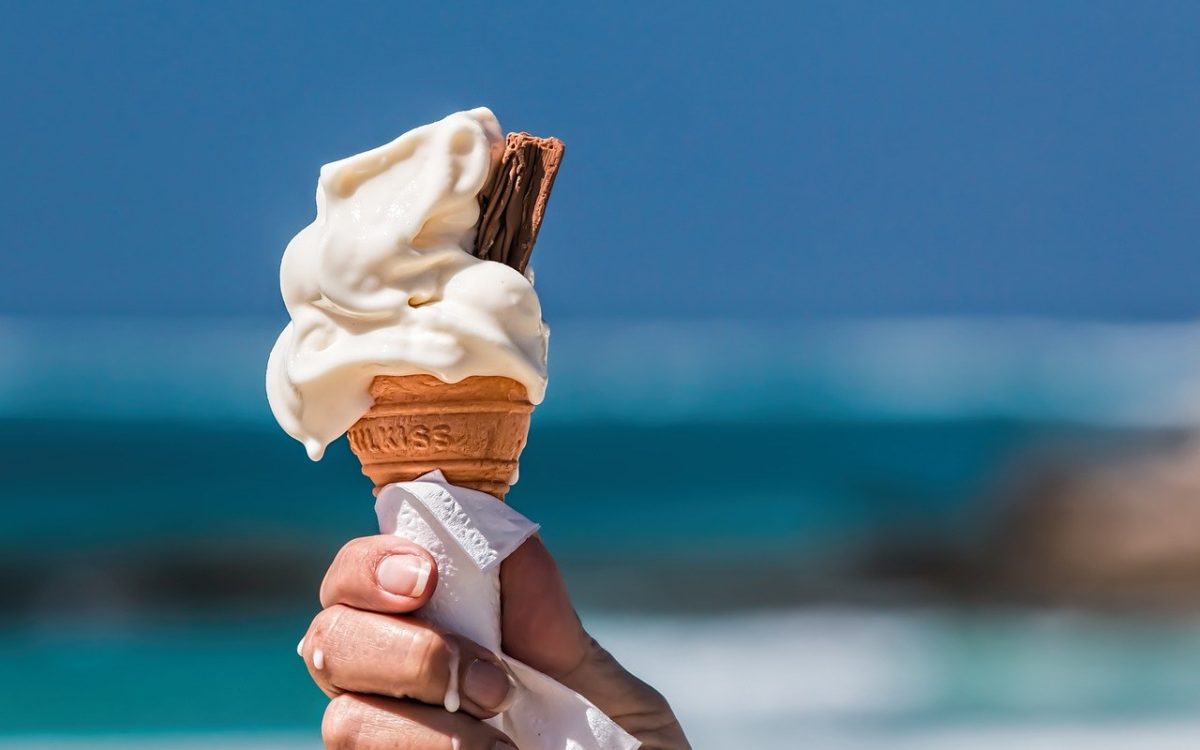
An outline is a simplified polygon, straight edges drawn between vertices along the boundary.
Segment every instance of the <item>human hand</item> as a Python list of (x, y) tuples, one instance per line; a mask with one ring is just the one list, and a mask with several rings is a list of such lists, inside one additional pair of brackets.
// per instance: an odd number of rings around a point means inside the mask
[[(507, 708), (513, 687), (498, 657), (476, 643), (410, 616), (428, 601), (438, 581), (435, 560), (421, 548), (396, 536), (384, 535), (352, 539), (337, 555), (321, 586), (321, 607), (299, 648), (317, 685), (332, 698), (321, 729), (327, 748), (427, 750), (496, 750), (514, 747), (510, 739), (481, 721)], [(682, 750), (690, 746), (664, 697), (629, 673), (587, 634), (575, 612), (554, 560), (541, 542), (531, 538), (503, 562), (501, 570), (502, 650), (581, 694), (651, 750)], [(452, 680), (457, 684), (461, 710), (452, 712), (444, 705)]]

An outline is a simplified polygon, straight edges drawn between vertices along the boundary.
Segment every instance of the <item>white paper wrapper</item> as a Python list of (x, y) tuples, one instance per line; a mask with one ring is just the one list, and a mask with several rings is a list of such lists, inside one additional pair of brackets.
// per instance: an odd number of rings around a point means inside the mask
[(632, 750), (641, 744), (582, 696), (545, 675), (501, 653), (499, 564), (537, 530), (538, 526), (487, 493), (448, 484), (441, 472), (431, 472), (415, 481), (391, 484), (381, 491), (375, 504), (381, 532), (405, 537), (428, 550), (438, 562), (438, 585), (429, 603), (419, 611), (420, 616), (446, 630), (460, 634), (501, 655), (518, 682), (515, 700), (507, 710), (488, 722), (505, 733), (523, 750)]

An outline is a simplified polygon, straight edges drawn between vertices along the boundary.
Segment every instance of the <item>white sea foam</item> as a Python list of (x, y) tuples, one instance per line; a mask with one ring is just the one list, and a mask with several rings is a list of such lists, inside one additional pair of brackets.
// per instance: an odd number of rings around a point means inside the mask
[[(959, 614), (937, 610), (897, 612), (829, 609), (734, 615), (712, 618), (598, 619), (591, 629), (627, 665), (669, 697), (698, 747), (931, 748), (1183, 748), (1200, 738), (1200, 678), (1187, 666), (1200, 651), (1200, 640), (1191, 621), (1160, 623), (1098, 619), (1082, 615), (1002, 612)], [(1173, 668), (1130, 656), (1169, 652), (1183, 663)], [(1087, 721), (1079, 717), (1111, 717), (1116, 705), (1122, 716)]]
[[(1200, 745), (1200, 679), (1193, 667), (1200, 652), (1200, 633), (1195, 622), (1109, 619), (1058, 613), (836, 610), (826, 609), (705, 617), (587, 617), (591, 630), (619, 659), (669, 697), (696, 748), (770, 747), (833, 750), (1088, 749), (1190, 750)], [(278, 734), (219, 734), (132, 736), (0, 737), (0, 750), (35, 750), (201, 748), (319, 748), (315, 720), (312, 729)]]

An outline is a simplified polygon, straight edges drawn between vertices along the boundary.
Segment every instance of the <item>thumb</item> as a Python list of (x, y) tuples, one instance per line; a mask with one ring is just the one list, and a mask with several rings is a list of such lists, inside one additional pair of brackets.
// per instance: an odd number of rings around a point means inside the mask
[(575, 611), (557, 565), (540, 539), (535, 537), (528, 540), (505, 560), (501, 569), (502, 618), (503, 650), (509, 655), (558, 680), (576, 670), (591, 654), (595, 645), (584, 629)]
[(646, 747), (687, 748), (687, 741), (669, 705), (659, 693), (627, 671), (585, 631), (571, 603), (565, 584), (551, 555), (539, 539), (533, 537), (503, 562), (501, 573), (503, 651), (583, 695), (621, 726), (644, 742)]

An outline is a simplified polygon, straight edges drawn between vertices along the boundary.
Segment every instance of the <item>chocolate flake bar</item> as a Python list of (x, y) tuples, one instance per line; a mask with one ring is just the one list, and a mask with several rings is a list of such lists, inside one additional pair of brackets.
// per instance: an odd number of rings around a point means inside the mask
[(554, 138), (539, 138), (523, 132), (508, 134), (502, 158), (487, 186), (479, 193), (480, 220), (478, 225), (474, 253), (477, 257), (504, 263), (523, 273), (528, 264), (565, 147), (561, 140)]

